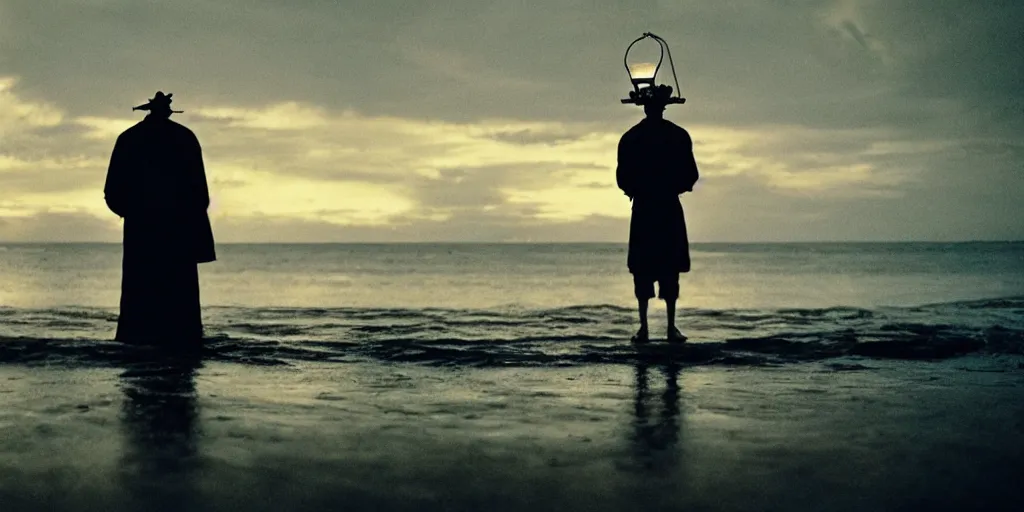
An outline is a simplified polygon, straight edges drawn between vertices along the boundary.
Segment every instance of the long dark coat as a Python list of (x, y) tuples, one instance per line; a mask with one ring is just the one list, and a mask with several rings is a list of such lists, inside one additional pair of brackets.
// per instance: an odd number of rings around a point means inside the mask
[(107, 206), (124, 220), (122, 293), (116, 339), (122, 341), (198, 342), (202, 336), (197, 264), (216, 260), (212, 231), (207, 212), (209, 197), (200, 145), (194, 134), (187, 128), (166, 118), (151, 115), (118, 136), (111, 159), (104, 190)]
[(620, 189), (633, 200), (627, 265), (631, 273), (655, 277), (690, 271), (690, 260), (685, 219), (678, 195), (691, 190), (700, 176), (693, 155), (691, 138), (686, 130), (667, 120), (646, 118), (622, 135), (618, 148), (617, 182)]

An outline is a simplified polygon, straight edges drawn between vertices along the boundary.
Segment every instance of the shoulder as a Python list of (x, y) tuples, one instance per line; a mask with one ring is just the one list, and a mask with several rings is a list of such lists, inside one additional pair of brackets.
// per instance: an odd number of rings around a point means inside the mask
[(668, 120), (664, 120), (663, 126), (666, 131), (672, 134), (672, 136), (681, 142), (686, 141), (684, 142), (692, 143), (691, 137), (688, 131), (682, 127)]
[(198, 144), (198, 139), (192, 130), (185, 126), (172, 120), (166, 120), (168, 130), (176, 136), (181, 138), (181, 140), (189, 141)]
[(677, 134), (682, 135), (689, 137), (688, 131), (682, 127), (666, 119), (661, 121), (665, 129)]
[(144, 129), (141, 121), (140, 121), (122, 132), (117, 139), (119, 142), (123, 140), (129, 140), (134, 138), (138, 136)]
[(194, 132), (187, 127), (173, 120), (167, 119), (166, 121), (168, 129), (184, 135), (195, 137)]
[(625, 132), (620, 139), (620, 143), (626, 142), (638, 138), (641, 134), (641, 132), (645, 130), (644, 122), (642, 121), (638, 123)]

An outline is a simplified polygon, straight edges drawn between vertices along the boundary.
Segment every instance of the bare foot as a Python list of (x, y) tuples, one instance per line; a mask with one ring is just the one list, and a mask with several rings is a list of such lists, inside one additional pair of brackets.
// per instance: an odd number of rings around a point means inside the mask
[(641, 344), (649, 342), (649, 335), (647, 327), (641, 327), (637, 332), (631, 339), (631, 342), (635, 344)]
[(671, 343), (685, 343), (688, 337), (682, 333), (678, 328), (672, 327), (674, 328), (669, 329), (667, 335), (667, 341)]

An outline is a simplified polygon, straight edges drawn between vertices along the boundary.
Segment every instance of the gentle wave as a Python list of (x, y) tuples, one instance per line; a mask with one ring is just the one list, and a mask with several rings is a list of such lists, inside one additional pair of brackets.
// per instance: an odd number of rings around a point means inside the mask
[[(635, 311), (614, 305), (586, 305), (540, 310), (514, 307), (468, 310), (433, 308), (259, 308), (209, 307), (204, 312), (208, 338), (203, 348), (204, 359), (263, 365), (370, 360), (441, 365), (502, 366), (553, 366), (601, 363), (618, 364), (652, 361), (699, 365), (767, 365), (848, 357), (920, 360), (940, 360), (972, 354), (1024, 354), (1024, 296), (896, 308), (848, 308), (757, 310), (681, 310), (678, 320), (693, 340), (684, 346), (656, 343), (636, 348), (627, 342), (634, 326)], [(0, 308), (0, 363), (111, 365), (131, 361), (143, 349), (109, 341), (117, 319), (116, 311), (98, 308), (65, 307), (42, 310)]]

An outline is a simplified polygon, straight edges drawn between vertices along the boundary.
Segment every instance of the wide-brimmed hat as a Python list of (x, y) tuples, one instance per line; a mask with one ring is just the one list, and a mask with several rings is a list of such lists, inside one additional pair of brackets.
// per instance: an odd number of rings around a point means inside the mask
[(680, 104), (685, 102), (685, 98), (675, 97), (672, 96), (673, 88), (665, 84), (658, 85), (642, 88), (637, 91), (631, 91), (629, 94), (630, 98), (629, 102), (641, 105), (656, 105), (664, 107), (669, 104)]
[[(164, 108), (169, 109), (172, 99), (173, 93), (165, 94), (161, 91), (157, 91), (154, 97), (144, 104), (132, 108), (133, 111), (138, 110), (151, 111), (158, 108)], [(183, 111), (177, 111), (171, 110), (172, 113), (180, 113)]]

